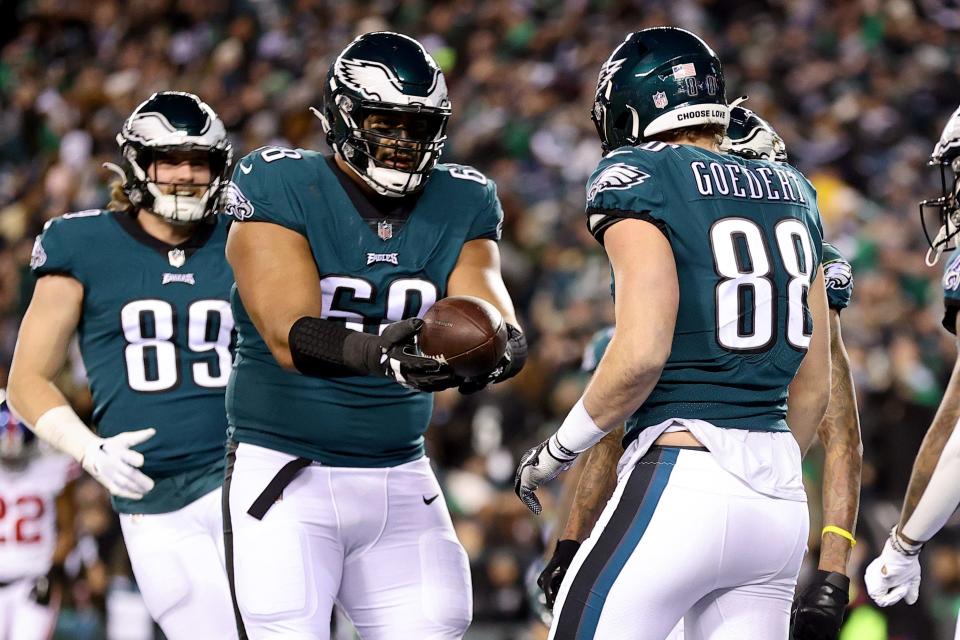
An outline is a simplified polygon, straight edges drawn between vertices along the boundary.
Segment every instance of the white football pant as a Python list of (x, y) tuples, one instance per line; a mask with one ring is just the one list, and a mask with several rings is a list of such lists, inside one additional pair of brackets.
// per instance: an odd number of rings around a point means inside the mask
[(240, 615), (250, 640), (270, 638), (328, 640), (334, 602), (345, 611), (364, 640), (453, 640), (462, 638), (472, 618), (471, 583), (467, 556), (457, 539), (440, 488), (426, 458), (389, 468), (325, 467), (316, 462), (300, 470), (260, 521), (246, 512), (283, 466), (296, 457), (245, 443), (238, 444), (225, 488), (232, 531), (232, 579)]
[(808, 534), (807, 503), (760, 494), (720, 465), (712, 452), (671, 447), (653, 447), (629, 469), (622, 473), (616, 489), (588, 540), (581, 546), (560, 589), (550, 636), (551, 640), (664, 640), (682, 617), (684, 640), (783, 640), (788, 636), (789, 613)]
[(136, 580), (148, 610), (169, 640), (195, 640), (202, 638), (231, 640), (238, 637), (224, 564), (221, 492), (218, 488), (177, 511), (159, 514), (119, 514), (123, 536)]
[(51, 608), (37, 604), (30, 596), (34, 583), (34, 579), (24, 579), (0, 588), (0, 640), (45, 640), (52, 635), (54, 620), (54, 612)]

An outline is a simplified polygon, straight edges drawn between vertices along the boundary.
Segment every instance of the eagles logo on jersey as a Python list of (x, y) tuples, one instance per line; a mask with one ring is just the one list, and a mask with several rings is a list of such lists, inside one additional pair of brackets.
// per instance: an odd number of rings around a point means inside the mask
[(587, 196), (587, 200), (593, 200), (599, 192), (609, 189), (628, 189), (632, 186), (643, 183), (650, 175), (636, 168), (623, 163), (618, 163), (605, 168), (592, 182)]
[(823, 258), (824, 278), (829, 307), (838, 311), (842, 310), (848, 306), (851, 298), (853, 285), (853, 275), (851, 265), (831, 243), (823, 242)]

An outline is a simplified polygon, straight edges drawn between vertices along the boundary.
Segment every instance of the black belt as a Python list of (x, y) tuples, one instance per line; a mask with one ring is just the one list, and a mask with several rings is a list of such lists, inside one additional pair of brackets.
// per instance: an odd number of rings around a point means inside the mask
[(260, 521), (270, 508), (282, 494), (285, 489), (301, 470), (311, 465), (313, 461), (307, 458), (299, 457), (285, 464), (263, 490), (248, 509), (247, 513)]
[(710, 451), (707, 447), (703, 445), (684, 445), (654, 444), (650, 446), (650, 450), (667, 448), (676, 449), (686, 450), (701, 451)]

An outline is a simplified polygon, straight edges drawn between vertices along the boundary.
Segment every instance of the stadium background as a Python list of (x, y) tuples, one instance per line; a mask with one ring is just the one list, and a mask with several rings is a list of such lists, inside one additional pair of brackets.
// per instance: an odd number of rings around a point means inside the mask
[[(818, 190), (827, 235), (855, 265), (855, 298), (841, 318), (858, 388), (865, 453), (861, 515), (852, 571), (855, 585), (844, 640), (951, 638), (960, 598), (960, 520), (955, 519), (922, 556), (925, 577), (918, 605), (878, 611), (865, 600), (861, 573), (896, 517), (915, 453), (957, 357), (953, 339), (941, 327), (940, 268), (925, 268), (916, 200), (939, 193), (939, 175), (924, 165), (941, 128), (960, 98), (960, 6), (940, 0), (783, 0), (772, 2), (689, 0), (459, 0), (455, 2), (212, 0), (0, 1), (0, 382), (5, 381), (18, 327), (33, 285), (27, 266), (33, 237), (50, 217), (106, 204), (108, 175), (99, 165), (116, 157), (115, 134), (125, 116), (154, 90), (195, 91), (223, 117), (239, 155), (264, 144), (324, 148), (320, 126), (306, 107), (319, 104), (322, 81), (332, 57), (358, 33), (388, 28), (420, 38), (445, 70), (454, 108), (444, 160), (474, 165), (497, 181), (505, 212), (503, 272), (531, 341), (531, 359), (520, 377), (470, 398), (449, 391), (439, 396), (428, 441), (461, 539), (471, 557), (475, 595), (475, 624), (467, 638), (537, 638), (523, 582), (526, 568), (542, 551), (540, 525), (512, 495), (511, 476), (519, 453), (548, 434), (577, 398), (585, 381), (576, 368), (588, 336), (612, 320), (606, 259), (586, 230), (582, 215), (585, 181), (599, 158), (599, 145), (588, 116), (599, 66), (629, 30), (669, 23), (701, 34), (723, 59), (729, 99), (746, 93), (750, 107), (770, 120), (786, 140), (792, 162), (808, 175)], [(117, 523), (99, 486), (87, 478), (77, 495), (81, 543), (68, 568), (73, 575), (58, 638), (100, 638), (105, 602), (111, 602), (111, 628), (124, 628), (131, 586)], [(90, 412), (81, 366), (77, 358), (63, 377), (79, 410)], [(815, 452), (805, 463), (815, 533), (818, 526), (820, 456)]]

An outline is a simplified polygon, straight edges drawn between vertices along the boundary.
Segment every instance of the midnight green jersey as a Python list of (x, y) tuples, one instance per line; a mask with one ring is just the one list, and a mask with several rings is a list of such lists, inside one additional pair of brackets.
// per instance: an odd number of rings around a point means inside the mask
[(230, 371), (233, 323), (228, 294), (234, 278), (224, 255), (227, 218), (216, 218), (202, 225), (191, 239), (175, 248), (147, 235), (132, 216), (108, 211), (92, 210), (64, 215), (49, 222), (35, 244), (32, 265), (35, 275), (68, 274), (83, 284), (82, 314), (78, 326), (79, 344), (94, 402), (93, 420), (101, 437), (110, 437), (121, 432), (154, 427), (157, 434), (136, 448), (145, 455), (143, 472), (158, 483), (141, 501), (114, 499), (115, 507), (127, 513), (155, 513), (176, 510), (222, 483), (226, 433), (224, 393)]
[[(720, 427), (785, 432), (787, 390), (808, 347), (813, 327), (806, 296), (821, 261), (822, 234), (814, 189), (800, 173), (788, 165), (743, 159), (690, 146), (654, 142), (635, 147), (625, 147), (607, 154), (588, 183), (587, 212), (589, 228), (602, 243), (605, 231), (622, 218), (645, 219), (660, 228), (672, 246), (679, 282), (679, 305), (671, 353), (656, 387), (627, 423), (628, 436), (671, 418), (702, 419)], [(617, 289), (617, 297), (631, 294)]]
[(849, 305), (852, 294), (853, 284), (853, 275), (851, 265), (832, 244), (824, 242), (822, 263), (824, 270), (824, 278), (829, 307), (838, 311), (844, 309)]
[[(373, 226), (362, 216), (331, 159), (313, 151), (267, 148), (249, 154), (235, 167), (228, 210), (239, 220), (269, 222), (306, 236), (321, 280), (323, 318), (345, 323), (350, 329), (377, 332), (391, 322), (424, 314), (434, 302), (446, 295), (447, 282), (465, 242), (481, 238), (498, 239), (502, 215), (494, 184), (473, 168), (438, 164), (400, 227), (398, 220), (384, 219)], [(232, 299), (239, 335), (237, 356), (227, 394), (228, 415), (234, 439), (319, 461), (332, 466), (385, 467), (403, 463), (423, 456), (423, 436), (432, 412), (432, 394), (409, 390), (388, 379), (365, 376), (330, 378), (309, 377), (280, 368), (253, 324), (235, 288)]]
[(581, 370), (591, 373), (595, 371), (608, 347), (613, 335), (614, 327), (611, 326), (597, 331), (591, 337), (585, 349), (581, 364)]

